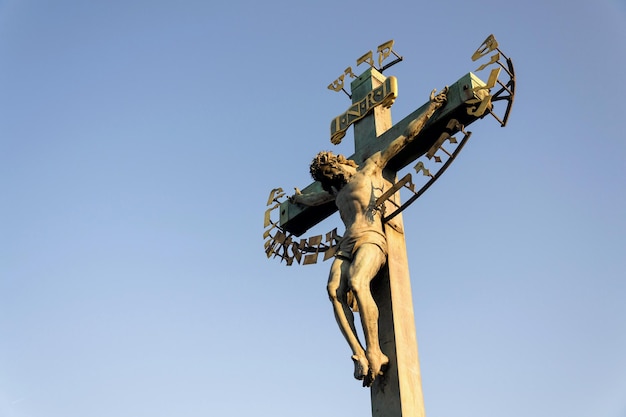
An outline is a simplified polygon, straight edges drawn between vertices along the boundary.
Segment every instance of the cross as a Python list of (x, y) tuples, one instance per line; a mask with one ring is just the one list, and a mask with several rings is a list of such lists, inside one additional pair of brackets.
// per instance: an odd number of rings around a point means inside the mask
[[(387, 261), (372, 282), (371, 291), (378, 310), (378, 339), (383, 352), (390, 359), (383, 374), (374, 378), (371, 388), (372, 417), (425, 417), (411, 290), (402, 215), (386, 217), (383, 228), (387, 246)], [(397, 181), (397, 172), (423, 155), (432, 156), (440, 147), (442, 138), (452, 135), (483, 116), (486, 112), (491, 113), (504, 127), (512, 104), (514, 92), (514, 75), (511, 61), (506, 57), (511, 79), (506, 86), (497, 80), (499, 70), (493, 71), (486, 84), (470, 72), (448, 87), (446, 104), (431, 116), (412, 142), (389, 160), (383, 172), (385, 184), (382, 198), (392, 195), (383, 212), (391, 206), (399, 207), (399, 196), (396, 192), (405, 181)], [(334, 119), (331, 125), (332, 143), (338, 143), (349, 127), (354, 125), (355, 154), (348, 157), (359, 165), (378, 152), (385, 150), (406, 132), (407, 128), (429, 111), (430, 101), (424, 104), (395, 125), (392, 124), (390, 107), (397, 94), (397, 82), (394, 77), (386, 77), (372, 66), (351, 83), (352, 106), (342, 115)], [(280, 204), (280, 229), (298, 236), (336, 211), (335, 202), (313, 206), (305, 206), (285, 201)], [(511, 95), (505, 98), (509, 103), (503, 122), (491, 112), (493, 98), (501, 95), (505, 91)], [(498, 47), (492, 34), (475, 54), (478, 58)], [(319, 194), (323, 188), (316, 181), (303, 189), (302, 194)], [(504, 88), (492, 96), (489, 91), (498, 82)], [(267, 250), (268, 256), (272, 253), (271, 245)], [(494, 55), (492, 64), (500, 59)], [(335, 91), (343, 89), (343, 77), (342, 84)]]
[[(379, 339), (382, 350), (389, 358), (389, 363), (382, 376), (375, 379), (371, 388), (372, 417), (424, 417), (424, 410), (410, 281), (402, 218), (399, 214), (385, 224), (384, 230), (387, 243), (387, 262), (372, 283), (372, 293), (379, 311)], [(392, 126), (390, 105), (397, 94), (394, 77), (387, 78), (374, 68), (369, 68), (351, 83), (351, 95), (353, 106), (344, 114), (333, 121), (332, 131), (335, 141), (353, 123), (354, 129), (355, 153), (349, 158), (359, 164), (378, 151), (385, 149), (395, 139), (403, 133), (410, 123), (417, 119), (426, 111), (428, 102), (396, 124)], [(383, 173), (388, 189), (396, 182), (397, 172), (430, 150), (446, 130), (451, 134), (478, 119), (478, 115), (468, 111), (468, 101), (482, 102), (485, 95), (478, 94), (486, 84), (473, 74), (469, 72), (455, 83), (449, 86), (446, 105), (435, 113), (420, 132), (415, 140), (388, 163)], [(280, 228), (298, 236), (338, 210), (333, 202), (319, 206), (303, 206), (284, 201), (280, 207)], [(321, 190), (320, 184), (316, 182), (301, 190), (304, 194)], [(451, 129), (450, 120), (457, 120)], [(350, 118), (358, 120), (351, 124)], [(397, 193), (393, 198), (398, 202)]]

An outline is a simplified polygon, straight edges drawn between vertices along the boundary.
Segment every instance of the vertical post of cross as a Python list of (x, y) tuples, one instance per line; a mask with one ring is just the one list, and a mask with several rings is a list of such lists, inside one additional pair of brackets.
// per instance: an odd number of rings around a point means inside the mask
[[(373, 113), (356, 122), (354, 125), (355, 154), (359, 154), (359, 150), (366, 148), (369, 143), (387, 130), (392, 127), (392, 121), (390, 108), (380, 106), (376, 106), (372, 111)], [(382, 85), (386, 77), (374, 68), (370, 68), (354, 80), (351, 84), (352, 102), (355, 104), (367, 97), (373, 90)], [(362, 158), (366, 159), (369, 155)], [(358, 164), (363, 161), (357, 161)]]
[[(388, 248), (388, 260), (372, 284), (372, 293), (379, 309), (379, 337), (382, 350), (389, 357), (390, 362), (383, 376), (377, 378), (371, 388), (372, 417), (424, 417), (424, 410), (411, 289), (402, 218), (399, 214), (390, 222), (384, 225)], [(376, 149), (372, 144), (379, 136), (392, 127), (391, 110), (382, 106), (377, 106), (365, 117), (358, 121), (354, 125), (355, 155), (359, 157), (357, 164), (368, 158), (367, 149)], [(352, 102), (357, 104), (387, 79), (374, 68), (370, 68), (351, 83)], [(396, 172), (388, 169), (383, 173), (389, 187), (396, 179)]]

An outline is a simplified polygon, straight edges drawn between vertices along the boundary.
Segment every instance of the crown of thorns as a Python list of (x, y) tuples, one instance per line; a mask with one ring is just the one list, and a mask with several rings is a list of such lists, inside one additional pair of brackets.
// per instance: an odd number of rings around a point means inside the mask
[(310, 168), (310, 173), (314, 180), (319, 180), (323, 177), (321, 167), (322, 167), (331, 163), (334, 162), (351, 166), (356, 168), (357, 164), (352, 160), (347, 159), (346, 157), (340, 154), (338, 155), (333, 154), (331, 151), (321, 151), (316, 155), (311, 163)]

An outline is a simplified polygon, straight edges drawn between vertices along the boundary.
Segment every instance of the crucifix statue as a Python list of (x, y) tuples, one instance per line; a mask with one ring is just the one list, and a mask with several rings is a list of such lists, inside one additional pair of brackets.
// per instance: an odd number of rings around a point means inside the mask
[[(387, 261), (387, 239), (383, 226), (383, 209), (375, 204), (386, 189), (383, 171), (391, 159), (399, 154), (417, 135), (436, 110), (446, 103), (445, 91), (436, 96), (432, 92), (430, 103), (426, 111), (410, 123), (405, 132), (386, 147), (370, 156), (359, 166), (354, 161), (346, 159), (343, 155), (335, 155), (330, 152), (320, 152), (311, 163), (310, 170), (313, 179), (321, 182), (322, 192), (298, 193), (290, 198), (290, 202), (307, 206), (315, 206), (334, 201), (346, 229), (332, 264), (327, 288), (337, 322), (353, 353), (352, 358), (355, 366), (354, 375), (356, 379), (363, 380), (363, 385), (369, 387), (389, 363), (389, 358), (381, 351), (378, 333), (378, 323), (379, 313), (370, 288), (372, 281)], [(359, 311), (367, 348), (362, 347), (355, 326), (352, 310)]]
[[(336, 321), (351, 350), (355, 378), (371, 389), (373, 417), (424, 417), (424, 412), (410, 281), (401, 212), (427, 189), (448, 168), (470, 136), (463, 127), (489, 114), (505, 126), (513, 102), (515, 83), (512, 61), (505, 57), (506, 66), (500, 62), (502, 54), (492, 34), (473, 55), (474, 61), (497, 49), (488, 65), (497, 64), (486, 83), (470, 72), (437, 94), (434, 89), (426, 103), (393, 126), (390, 109), (397, 95), (397, 79), (381, 75), (392, 64), (376, 69), (370, 52), (357, 61), (371, 66), (357, 78), (349, 67), (340, 78), (330, 85), (329, 89), (346, 92), (352, 100), (352, 106), (331, 122), (331, 143), (338, 144), (350, 126), (354, 127), (355, 153), (348, 157), (325, 151), (316, 155), (310, 166), (310, 172), (315, 182), (285, 199), (281, 188), (271, 191), (265, 218), (266, 255), (279, 257), (290, 265), (294, 262), (315, 263), (319, 253), (325, 252), (325, 259), (333, 258), (327, 286)], [(341, 237), (335, 231), (327, 233), (325, 245), (321, 236), (295, 241), (292, 236), (298, 236), (338, 210), (346, 231)], [(420, 157), (441, 164), (434, 175), (420, 160), (414, 168), (428, 179), (417, 192), (410, 173), (398, 180), (398, 172)], [(403, 59), (392, 50), (393, 40), (379, 46), (379, 64), (392, 53), (396, 56), (395, 64)], [(508, 102), (504, 116), (501, 120), (494, 112), (494, 103), (500, 100)], [(359, 339), (354, 317), (355, 312), (359, 313), (365, 341)], [(414, 195), (402, 204), (399, 198), (399, 189), (407, 189)], [(280, 223), (271, 222), (270, 214), (274, 208), (280, 208)], [(344, 88), (345, 74), (354, 77), (349, 95)], [(510, 77), (505, 84), (498, 79), (501, 67)], [(452, 136), (459, 132), (465, 133), (460, 143)], [(501, 88), (493, 95), (490, 90), (499, 84)], [(450, 153), (443, 145), (456, 148)]]

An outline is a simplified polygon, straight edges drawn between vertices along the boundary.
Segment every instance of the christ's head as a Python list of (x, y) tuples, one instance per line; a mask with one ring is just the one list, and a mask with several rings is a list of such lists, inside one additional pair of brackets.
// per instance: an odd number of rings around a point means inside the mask
[(333, 186), (338, 190), (346, 184), (352, 175), (356, 172), (357, 164), (352, 160), (347, 159), (342, 155), (336, 155), (329, 151), (322, 151), (315, 156), (310, 166), (310, 172), (314, 180), (319, 181), (326, 192), (331, 192)]

